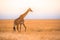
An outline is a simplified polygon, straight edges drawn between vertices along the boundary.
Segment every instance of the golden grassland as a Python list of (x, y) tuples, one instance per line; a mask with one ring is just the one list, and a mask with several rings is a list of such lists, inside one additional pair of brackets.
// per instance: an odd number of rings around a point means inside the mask
[(0, 40), (60, 40), (60, 20), (51, 20), (53, 19), (49, 20), (36, 20), (38, 19), (34, 20), (30, 19), (32, 20), (25, 20), (25, 24), (27, 28), (27, 31), (25, 33), (23, 25), (22, 27), (22, 31), (21, 32), (17, 32), (13, 31), (14, 21), (15, 20), (10, 20), (12, 19), (8, 20), (0, 20)]
[[(29, 30), (47, 30), (51, 29), (51, 30), (55, 29), (59, 29), (60, 27), (60, 20), (34, 20), (30, 19), (32, 20), (25, 20), (25, 24), (27, 28), (27, 32)], [(12, 30), (12, 29), (14, 25), (14, 20), (0, 20), (0, 30)], [(23, 25), (22, 28), (23, 30)]]

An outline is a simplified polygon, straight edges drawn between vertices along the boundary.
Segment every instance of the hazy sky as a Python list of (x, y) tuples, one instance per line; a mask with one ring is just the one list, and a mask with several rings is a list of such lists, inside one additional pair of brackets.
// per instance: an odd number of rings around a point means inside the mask
[(0, 0), (0, 19), (16, 19), (17, 18), (22, 14), (30, 7), (33, 11), (33, 12), (28, 13), (28, 15), (24, 18), (29, 19), (60, 19), (60, 0)]

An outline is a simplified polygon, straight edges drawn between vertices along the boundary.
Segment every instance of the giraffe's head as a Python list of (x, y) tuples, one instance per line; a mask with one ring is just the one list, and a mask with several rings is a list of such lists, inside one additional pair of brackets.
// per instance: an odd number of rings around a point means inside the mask
[(27, 9), (32, 12), (31, 8)]

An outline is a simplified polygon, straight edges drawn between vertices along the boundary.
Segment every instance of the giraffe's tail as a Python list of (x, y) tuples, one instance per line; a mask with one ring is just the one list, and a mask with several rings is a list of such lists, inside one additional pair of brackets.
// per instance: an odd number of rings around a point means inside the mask
[(15, 26), (13, 28), (14, 31), (16, 31)]

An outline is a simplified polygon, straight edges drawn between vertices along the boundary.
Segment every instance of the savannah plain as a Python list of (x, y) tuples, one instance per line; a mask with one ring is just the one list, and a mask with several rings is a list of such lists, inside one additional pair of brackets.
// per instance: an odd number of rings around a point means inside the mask
[(8, 20), (0, 20), (0, 40), (60, 40), (60, 20), (55, 20), (57, 19), (51, 20), (46, 20), (38, 19), (40, 20), (34, 19), (36, 20), (29, 19), (31, 20), (25, 20), (25, 24), (27, 28), (26, 32), (24, 31), (24, 27), (22, 25), (22, 29), (21, 32), (15, 31), (13, 29), (14, 24), (14, 20), (10, 20), (12, 19)]

